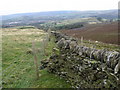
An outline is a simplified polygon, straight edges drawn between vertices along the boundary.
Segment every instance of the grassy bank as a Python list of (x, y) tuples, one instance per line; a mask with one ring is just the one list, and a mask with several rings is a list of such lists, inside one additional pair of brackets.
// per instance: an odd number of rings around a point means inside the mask
[(35, 41), (35, 46), (37, 53), (36, 53), (38, 60), (38, 64), (40, 67), (40, 60), (42, 60), (49, 57), (52, 53), (52, 49), (55, 45), (53, 41), (54, 37), (50, 42), (48, 42), (46, 49), (45, 47), (46, 55), (45, 57), (43, 54), (43, 42), (42, 42), (44, 38), (47, 34), (41, 30), (29, 28), (30, 29), (21, 29), (11, 28), (9, 29), (3, 29), (3, 49), (2, 58), (3, 56), (2, 65), (2, 72), (3, 70), (2, 76), (3, 80), (2, 85), (3, 83), (3, 88), (69, 88), (70, 86), (69, 84), (65, 82), (65, 80), (60, 78), (60, 77), (50, 73), (48, 73), (46, 69), (42, 70), (39, 70), (39, 77), (36, 81), (36, 74), (35, 70), (34, 59), (32, 49), (32, 43), (34, 39)]

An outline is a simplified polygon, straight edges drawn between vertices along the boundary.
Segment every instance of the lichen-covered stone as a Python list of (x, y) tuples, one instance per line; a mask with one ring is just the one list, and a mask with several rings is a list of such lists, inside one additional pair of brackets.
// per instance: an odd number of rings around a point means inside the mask
[[(80, 46), (75, 39), (62, 34), (57, 32), (52, 32), (53, 34), (56, 38), (56, 42), (58, 46), (57, 50), (55, 47), (52, 52), (56, 52), (49, 58), (49, 64), (47, 61), (47, 67), (48, 71), (59, 75), (61, 77), (65, 78), (67, 82), (71, 83), (71, 85), (75, 88), (115, 88), (113, 87), (119, 88), (120, 84), (120, 53), (115, 51), (108, 51), (104, 49), (99, 50), (95, 48), (91, 48), (84, 46)], [(46, 67), (45, 63), (43, 63), (43, 66)], [(58, 52), (59, 50), (59, 53), (55, 53)]]

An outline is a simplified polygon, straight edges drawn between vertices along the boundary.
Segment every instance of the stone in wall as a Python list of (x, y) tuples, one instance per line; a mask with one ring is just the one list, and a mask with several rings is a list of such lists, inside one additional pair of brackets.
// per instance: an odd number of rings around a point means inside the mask
[[(78, 45), (77, 41), (75, 39), (68, 36), (66, 36), (60, 33), (54, 32), (52, 32), (53, 34), (56, 38), (56, 42), (58, 46), (59, 47), (54, 48), (53, 51), (54, 52), (52, 56), (47, 61), (47, 65), (45, 61), (42, 66), (47, 67), (48, 71), (56, 74), (66, 79), (66, 81), (72, 85), (72, 87), (77, 88), (120, 88), (120, 53), (115, 51), (100, 50), (93, 48)], [(60, 52), (56, 54), (56, 50)]]

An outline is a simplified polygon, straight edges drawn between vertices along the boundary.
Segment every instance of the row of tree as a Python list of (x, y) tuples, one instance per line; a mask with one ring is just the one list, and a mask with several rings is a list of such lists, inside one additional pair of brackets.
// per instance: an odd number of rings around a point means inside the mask
[(55, 23), (49, 23), (45, 24), (35, 25), (36, 27), (40, 29), (45, 30), (47, 31), (48, 29), (55, 30), (64, 30), (67, 29), (65, 30), (69, 29), (80, 28), (84, 26), (84, 25), (80, 23), (66, 24), (67, 25), (64, 24), (58, 25)]

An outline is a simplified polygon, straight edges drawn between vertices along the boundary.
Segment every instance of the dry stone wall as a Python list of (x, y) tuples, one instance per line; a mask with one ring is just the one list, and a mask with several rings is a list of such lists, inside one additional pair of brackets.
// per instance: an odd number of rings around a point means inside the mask
[(48, 71), (56, 74), (66, 79), (67, 82), (71, 83), (72, 87), (77, 88), (116, 88), (120, 88), (120, 53), (115, 51), (100, 50), (93, 48), (88, 47), (79, 45), (77, 41), (75, 39), (57, 32), (53, 32), (51, 33), (55, 36), (56, 40), (55, 42), (57, 43), (58, 47), (53, 49), (54, 54), (48, 60), (40, 62), (42, 63), (42, 67), (47, 67)]

